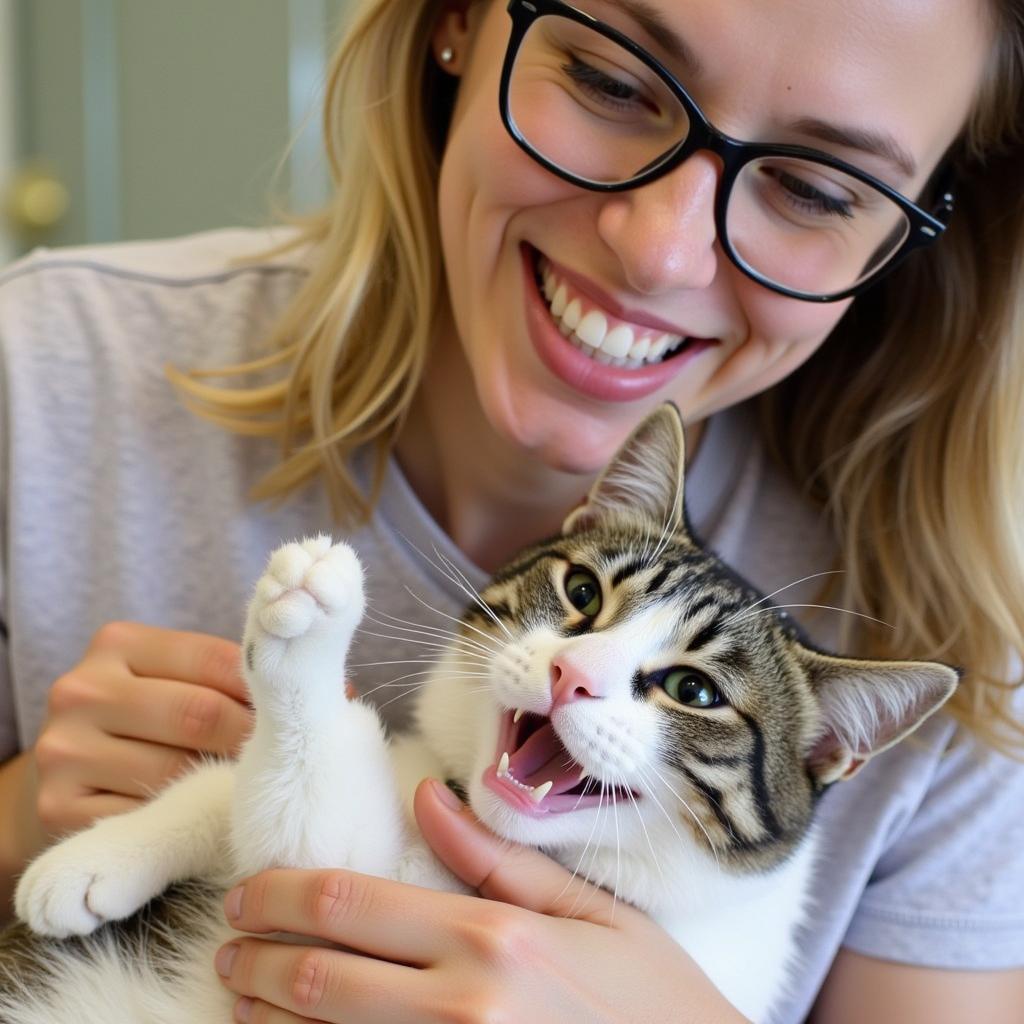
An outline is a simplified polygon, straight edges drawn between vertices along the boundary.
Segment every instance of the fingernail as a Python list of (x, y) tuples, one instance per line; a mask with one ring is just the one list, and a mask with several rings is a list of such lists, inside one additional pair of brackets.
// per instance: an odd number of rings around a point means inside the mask
[(244, 886), (239, 885), (230, 891), (225, 898), (224, 905), (225, 914), (228, 919), (232, 921), (238, 919), (241, 915), (242, 902), (244, 890)]
[(253, 1002), (252, 998), (248, 997), (242, 997), (236, 1003), (234, 1009), (234, 1019), (243, 1024), (249, 1021), (252, 1012)]
[(445, 805), (451, 809), (460, 811), (464, 809), (465, 805), (449, 787), (437, 779), (432, 779), (431, 784), (437, 796)]
[(217, 953), (215, 959), (215, 967), (219, 975), (226, 978), (230, 976), (232, 966), (239, 948), (237, 943), (229, 943), (221, 948)]

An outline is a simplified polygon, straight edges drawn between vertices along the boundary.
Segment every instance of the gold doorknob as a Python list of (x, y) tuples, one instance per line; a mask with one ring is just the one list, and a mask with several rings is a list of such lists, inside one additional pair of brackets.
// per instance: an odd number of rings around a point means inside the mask
[(68, 191), (61, 181), (48, 169), (39, 165), (31, 165), (19, 171), (9, 185), (6, 203), (8, 217), (18, 231), (33, 234), (49, 231), (58, 225), (70, 206), (70, 197)]

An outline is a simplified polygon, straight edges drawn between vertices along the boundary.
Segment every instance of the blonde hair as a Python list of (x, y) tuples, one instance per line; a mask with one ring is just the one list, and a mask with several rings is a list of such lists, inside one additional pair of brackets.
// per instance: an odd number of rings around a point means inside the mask
[[(989, 745), (1012, 752), (1022, 745), (1024, 727), (1012, 714), (1011, 655), (1024, 651), (1024, 194), (1024, 14), (1021, 0), (997, 2), (996, 51), (973, 116), (955, 152), (957, 211), (941, 244), (909, 261), (857, 302), (815, 357), (760, 399), (768, 446), (794, 479), (828, 506), (844, 557), (844, 604), (890, 623), (855, 638), (878, 656), (930, 657), (967, 669), (951, 711)], [(261, 483), (254, 498), (279, 498), (321, 474), (340, 522), (351, 526), (368, 518), (387, 458), (419, 384), (443, 293), (436, 201), (439, 159), (454, 93), (452, 80), (437, 68), (427, 46), (441, 0), (365, 0), (332, 59), (323, 124), (336, 193), (328, 208), (303, 222), (291, 247), (308, 246), (315, 252), (308, 278), (273, 331), (268, 357), (236, 368), (170, 373), (190, 408), (236, 432), (277, 437), (283, 449), (281, 462)], [(282, 379), (251, 389), (210, 384), (209, 376), (285, 368)], [(375, 454), (374, 494), (364, 498), (351, 474), (351, 457), (362, 448)]]

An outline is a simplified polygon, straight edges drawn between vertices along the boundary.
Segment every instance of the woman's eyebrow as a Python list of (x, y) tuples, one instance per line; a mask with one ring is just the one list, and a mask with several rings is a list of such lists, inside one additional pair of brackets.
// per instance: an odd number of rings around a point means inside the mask
[(791, 131), (829, 143), (860, 151), (883, 158), (894, 166), (908, 179), (913, 179), (917, 172), (916, 161), (890, 134), (855, 127), (838, 125), (815, 118), (801, 118), (788, 126)]
[(645, 0), (617, 0), (616, 6), (633, 19), (646, 34), (652, 38), (660, 47), (678, 59), (692, 76), (699, 77), (703, 70), (701, 63), (687, 43), (667, 22), (659, 11)]

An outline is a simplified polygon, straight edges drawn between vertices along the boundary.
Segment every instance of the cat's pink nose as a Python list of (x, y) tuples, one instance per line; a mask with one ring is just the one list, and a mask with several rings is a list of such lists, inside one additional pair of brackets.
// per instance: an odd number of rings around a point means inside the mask
[(568, 655), (561, 654), (552, 659), (550, 671), (550, 682), (552, 701), (552, 711), (556, 708), (586, 698), (603, 697), (603, 688), (597, 679), (583, 667), (575, 663)]

